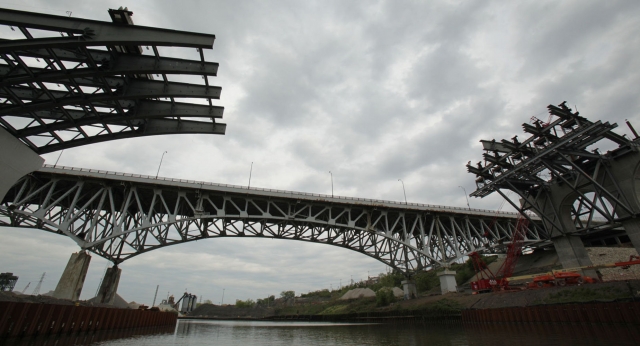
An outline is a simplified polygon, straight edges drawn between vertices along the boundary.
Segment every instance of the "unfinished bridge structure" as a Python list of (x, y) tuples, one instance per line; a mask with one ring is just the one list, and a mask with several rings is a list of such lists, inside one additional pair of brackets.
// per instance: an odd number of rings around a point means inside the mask
[[(146, 136), (173, 134), (225, 134), (226, 125), (217, 121), (223, 116), (223, 108), (212, 103), (212, 99), (220, 99), (221, 88), (210, 84), (209, 78), (217, 76), (218, 64), (206, 61), (204, 51), (212, 49), (215, 35), (133, 25), (133, 12), (121, 8), (109, 11), (111, 22), (91, 20), (66, 16), (58, 16), (4, 9), (0, 9), (0, 146), (0, 196), (6, 207), (12, 203), (5, 196), (17, 181), (42, 167), (44, 161), (39, 155), (94, 143)], [(72, 257), (55, 291), (55, 297), (77, 300), (90, 258), (84, 251)], [(112, 279), (104, 280), (116, 288), (120, 270), (115, 266), (108, 273)], [(113, 298), (115, 291), (100, 290), (101, 300), (108, 302)], [(178, 53), (181, 59), (165, 55)]]
[[(518, 135), (510, 139), (482, 141), (484, 149), (483, 160), (474, 165), (469, 162), (467, 170), (476, 176), (477, 189), (469, 196), (484, 197), (496, 192), (525, 216), (536, 215), (541, 221), (543, 232), (552, 242), (564, 267), (568, 268), (591, 265), (581, 237), (623, 228), (626, 236), (636, 249), (640, 251), (640, 195), (640, 141), (631, 124), (627, 122), (636, 139), (630, 139), (612, 132), (617, 125), (606, 122), (589, 120), (572, 111), (564, 102), (558, 106), (548, 105), (549, 119), (546, 123), (533, 117), (532, 122), (523, 124), (523, 130), (531, 136), (524, 140), (518, 140)], [(584, 274), (595, 277), (596, 273), (591, 269)]]

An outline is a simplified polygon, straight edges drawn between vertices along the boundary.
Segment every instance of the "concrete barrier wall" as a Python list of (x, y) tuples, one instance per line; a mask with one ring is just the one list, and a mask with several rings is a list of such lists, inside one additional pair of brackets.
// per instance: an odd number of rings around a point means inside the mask
[(7, 337), (86, 332), (105, 330), (117, 330), (135, 328), (158, 327), (175, 327), (178, 316), (172, 313), (156, 311), (77, 306), (11, 302), (0, 302), (0, 337)]
[(615, 302), (613, 303), (594, 303), (551, 305), (546, 305), (523, 307), (515, 307), (488, 309), (466, 310), (462, 310), (462, 323), (469, 324), (508, 323), (590, 323), (595, 324), (608, 323), (631, 324), (640, 324), (640, 302)]

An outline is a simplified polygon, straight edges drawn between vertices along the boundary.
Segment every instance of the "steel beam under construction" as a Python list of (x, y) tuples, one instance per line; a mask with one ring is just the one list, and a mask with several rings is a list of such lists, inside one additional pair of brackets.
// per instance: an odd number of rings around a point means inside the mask
[[(576, 237), (623, 227), (635, 248), (640, 251), (640, 198), (637, 187), (640, 182), (640, 138), (629, 139), (612, 131), (618, 125), (600, 121), (591, 121), (574, 112), (564, 102), (557, 106), (548, 105), (549, 117), (547, 123), (532, 117), (532, 123), (523, 124), (523, 130), (531, 136), (520, 142), (517, 135), (511, 139), (482, 141), (484, 148), (483, 160), (474, 165), (469, 162), (467, 166), (468, 171), (476, 176), (477, 189), (470, 196), (481, 197), (497, 192), (526, 217), (536, 214), (541, 220), (545, 236), (551, 238), (565, 268), (591, 265), (581, 240)], [(602, 154), (597, 146), (603, 146), (612, 149)], [(514, 192), (515, 200), (508, 196), (507, 191)], [(636, 131), (627, 123), (635, 135)]]
[[(216, 37), (212, 35), (132, 25), (133, 12), (121, 8), (108, 11), (113, 22), (107, 22), (10, 10), (0, 8), (0, 25), (8, 26), (22, 37), (6, 37), (0, 44), (0, 126), (35, 152), (41, 154), (93, 143), (142, 136), (185, 133), (224, 134), (227, 126), (216, 121), (222, 117), (223, 107), (213, 106), (212, 99), (219, 99), (222, 88), (210, 85), (209, 78), (217, 76), (218, 64), (205, 61), (203, 49), (211, 49)], [(161, 56), (160, 51), (166, 47), (185, 47), (197, 49), (199, 58), (194, 60)], [(200, 104), (176, 103), (176, 99), (202, 99)], [(181, 82), (169, 80), (181, 74)], [(196, 79), (192, 82), (183, 82), (188, 76)]]

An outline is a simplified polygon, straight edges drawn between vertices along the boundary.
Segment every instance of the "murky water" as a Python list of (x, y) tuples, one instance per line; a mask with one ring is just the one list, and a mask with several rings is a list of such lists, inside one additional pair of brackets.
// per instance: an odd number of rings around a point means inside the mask
[(80, 336), (55, 336), (57, 337), (5, 340), (4, 345), (115, 345), (287, 345), (415, 345), (446, 346), (469, 345), (479, 346), (490, 345), (520, 346), (537, 345), (553, 346), (590, 345), (638, 345), (640, 341), (640, 328), (636, 326), (568, 325), (555, 325), (551, 324), (535, 325), (515, 324), (467, 327), (376, 325), (300, 322), (202, 321), (184, 320), (179, 322), (173, 333), (138, 335), (133, 334), (123, 335), (120, 339), (108, 340), (90, 335)]

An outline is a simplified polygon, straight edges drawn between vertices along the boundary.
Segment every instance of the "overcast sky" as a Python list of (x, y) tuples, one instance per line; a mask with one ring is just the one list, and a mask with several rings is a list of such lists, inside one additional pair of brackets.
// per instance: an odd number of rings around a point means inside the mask
[[(136, 24), (217, 35), (213, 49), (205, 52), (207, 60), (221, 63), (214, 85), (222, 86), (222, 98), (215, 103), (225, 107), (223, 122), (228, 125), (226, 135), (175, 135), (122, 140), (66, 150), (60, 158), (60, 165), (155, 175), (162, 152), (166, 150), (160, 176), (246, 185), (253, 161), (251, 186), (331, 194), (331, 170), (336, 195), (403, 201), (402, 178), (408, 201), (466, 207), (462, 186), (469, 194), (475, 189), (473, 176), (466, 172), (465, 163), (482, 159), (480, 139), (526, 138), (520, 126), (533, 116), (547, 120), (546, 106), (564, 101), (590, 119), (619, 123), (618, 133), (632, 135), (624, 123), (625, 118), (640, 127), (638, 88), (640, 80), (640, 2), (634, 1), (325, 1), (95, 1), (0, 1), (1, 7), (60, 15), (110, 21), (107, 9), (129, 6)], [(159, 300), (170, 292), (179, 296), (185, 290), (219, 303), (225, 288), (225, 303), (248, 298), (256, 299), (288, 289), (300, 293), (339, 285), (387, 270), (383, 264), (358, 253), (336, 247), (292, 241), (226, 238), (195, 242), (152, 251), (123, 263), (119, 292), (125, 299), (150, 304), (157, 284)], [(71, 253), (79, 250), (72, 240), (37, 230), (0, 229), (0, 271), (13, 272), (20, 277), (16, 289), (20, 291), (31, 281), (30, 294), (43, 271), (47, 273), (41, 292), (53, 290)], [(81, 299), (93, 297), (108, 262), (94, 254)], [(482, 199), (470, 199), (470, 207), (498, 209), (502, 201), (497, 195)], [(164, 52), (187, 58), (196, 58), (195, 48)], [(45, 154), (46, 163), (54, 164), (60, 153)]]

